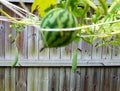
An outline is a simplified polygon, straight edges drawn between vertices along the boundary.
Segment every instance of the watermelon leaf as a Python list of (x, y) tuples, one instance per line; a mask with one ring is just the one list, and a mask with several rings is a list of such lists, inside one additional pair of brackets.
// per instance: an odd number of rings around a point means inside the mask
[(37, 9), (38, 11), (39, 16), (43, 17), (45, 15), (46, 11), (46, 9), (50, 8), (52, 6), (56, 5), (58, 1), (56, 0), (49, 0), (51, 1), (47, 0), (34, 0), (34, 1), (31, 8), (31, 12), (35, 12), (33, 11)]

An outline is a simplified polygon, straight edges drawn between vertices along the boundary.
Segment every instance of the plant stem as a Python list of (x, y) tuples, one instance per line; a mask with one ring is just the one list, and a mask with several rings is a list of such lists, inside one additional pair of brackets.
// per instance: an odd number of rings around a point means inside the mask
[(108, 10), (108, 13), (112, 13), (111, 12), (115, 6), (119, 3), (120, 3), (120, 1), (118, 0), (114, 0), (114, 1)]
[(1, 14), (2, 13), (8, 18), (14, 22), (18, 23), (19, 21), (9, 15), (4, 11), (1, 9), (0, 10)]
[(106, 16), (107, 12), (107, 8), (108, 10), (107, 5), (104, 0), (98, 0), (104, 10), (104, 13)]
[(98, 11), (98, 8), (92, 1), (88, 0), (84, 0), (84, 2), (85, 2), (89, 5), (95, 10)]
[(1, 9), (0, 8), (0, 12), (4, 14), (7, 18), (9, 18), (12, 22), (21, 24), (26, 25), (33, 25), (31, 22), (19, 21), (12, 17), (4, 11)]
[(66, 2), (65, 9), (66, 9), (70, 10), (68, 9), (69, 7), (68, 6), (70, 5), (70, 1), (72, 0), (67, 0)]
[(84, 20), (85, 16), (86, 15), (89, 8), (89, 7), (90, 6), (86, 5), (83, 13), (82, 14), (81, 20), (80, 21), (80, 25), (82, 25)]

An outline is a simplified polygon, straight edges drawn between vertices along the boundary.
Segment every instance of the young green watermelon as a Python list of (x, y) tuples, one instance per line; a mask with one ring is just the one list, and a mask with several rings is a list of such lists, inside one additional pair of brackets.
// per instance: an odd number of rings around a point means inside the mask
[[(41, 28), (49, 28), (47, 29), (52, 28), (50, 29), (59, 28), (72, 28), (77, 26), (78, 24), (76, 17), (70, 12), (66, 9), (57, 8), (50, 10), (44, 17), (41, 22)], [(76, 37), (77, 31), (44, 31), (41, 33), (42, 39), (42, 41), (44, 48), (50, 47), (48, 48), (57, 47), (61, 47), (67, 45), (73, 41)]]

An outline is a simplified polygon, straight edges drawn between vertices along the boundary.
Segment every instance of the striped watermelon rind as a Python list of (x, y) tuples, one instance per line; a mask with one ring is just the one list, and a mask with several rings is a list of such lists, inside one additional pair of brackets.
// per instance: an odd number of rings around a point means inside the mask
[[(41, 28), (72, 28), (77, 26), (78, 24), (76, 17), (70, 12), (68, 10), (59, 8), (55, 8), (55, 9), (50, 10), (44, 17), (41, 22)], [(60, 47), (70, 44), (76, 37), (77, 31), (43, 31), (41, 32), (40, 32), (42, 36), (42, 41), (43, 45), (45, 48), (50, 47), (48, 48), (56, 47)]]

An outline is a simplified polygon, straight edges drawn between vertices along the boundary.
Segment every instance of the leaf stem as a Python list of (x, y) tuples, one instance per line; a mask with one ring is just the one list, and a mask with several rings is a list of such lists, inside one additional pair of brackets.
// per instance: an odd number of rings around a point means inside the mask
[(107, 5), (105, 2), (106, 1), (100, 0), (98, 0), (104, 10), (104, 14), (106, 15), (107, 13), (107, 8), (108, 10)]
[(19, 21), (9, 15), (4, 11), (1, 9), (0, 10), (1, 14), (2, 13), (8, 18), (14, 22), (19, 23), (21, 23)]
[(92, 1), (88, 0), (84, 0), (84, 2), (85, 2), (89, 5), (95, 10), (98, 11), (98, 8)]
[(33, 25), (33, 23), (32, 22), (20, 21), (19, 21), (12, 17), (4, 11), (1, 9), (0, 10), (1, 14), (2, 13), (13, 22), (16, 23), (26, 25)]
[(70, 1), (72, 0), (67, 0), (66, 2), (65, 9), (68, 9), (69, 11), (69, 7), (68, 6), (70, 5)]
[(120, 3), (120, 1), (118, 0), (114, 0), (114, 1), (108, 10), (108, 13), (112, 13), (111, 12), (115, 6), (119, 3)]

